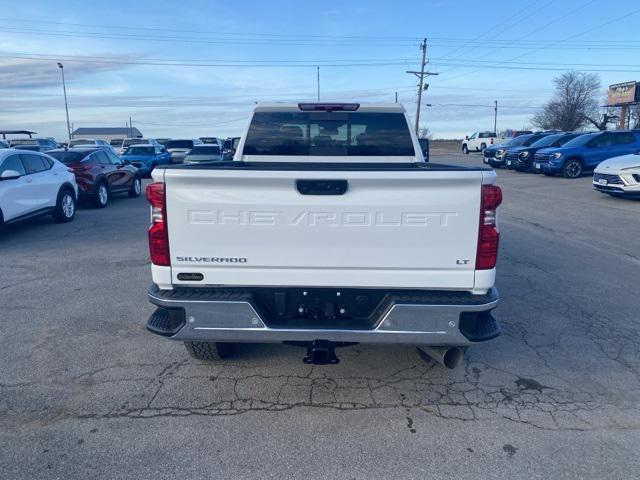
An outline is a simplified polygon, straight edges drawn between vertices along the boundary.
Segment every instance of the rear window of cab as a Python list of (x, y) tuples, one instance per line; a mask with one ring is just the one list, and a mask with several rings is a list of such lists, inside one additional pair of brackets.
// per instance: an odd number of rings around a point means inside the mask
[(352, 112), (255, 112), (248, 131), (242, 155), (305, 156), (416, 156), (409, 127), (404, 113)]

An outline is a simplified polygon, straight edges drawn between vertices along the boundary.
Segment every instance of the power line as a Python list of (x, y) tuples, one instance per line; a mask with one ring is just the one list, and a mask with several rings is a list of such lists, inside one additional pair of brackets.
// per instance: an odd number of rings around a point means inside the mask
[(275, 39), (253, 38), (242, 39), (191, 37), (183, 36), (149, 35), (122, 33), (98, 32), (70, 32), (14, 27), (3, 25), (0, 30), (10, 33), (59, 37), (90, 38), (136, 41), (151, 41), (177, 43), (236, 45), (267, 45), (290, 46), (343, 46), (347, 44), (351, 46), (408, 46), (413, 45), (413, 41), (404, 40), (400, 41), (382, 39), (378, 40), (344, 39), (335, 38), (319, 39)]
[[(148, 31), (207, 34), (223, 36), (272, 37), (287, 39), (288, 38), (314, 38), (372, 40), (400, 40), (413, 42), (420, 39), (420, 35), (410, 36), (393, 36), (314, 34), (288, 34), (265, 32), (229, 32), (183, 29), (174, 29), (163, 27), (152, 27), (136, 25), (128, 26), (65, 22), (10, 18), (0, 18), (0, 22), (6, 22), (11, 24), (24, 23), (48, 24), (73, 27), (92, 27), (106, 29)], [(511, 43), (515, 42), (528, 43), (532, 42), (522, 42), (522, 38), (507, 40), (495, 40), (496, 36), (486, 39), (483, 34), (474, 38), (454, 37), (442, 37), (434, 36), (430, 37), (430, 44), (435, 46), (439, 42), (460, 43), (464, 45), (475, 42), (482, 38), (481, 46), (491, 43)], [(632, 43), (640, 43), (638, 39), (621, 39), (615, 40), (581, 41), (585, 44), (618, 44), (622, 46)], [(509, 17), (499, 24), (494, 26), (485, 33), (494, 30), (511, 21), (540, 0), (536, 0), (528, 7), (521, 8), (520, 13)], [(557, 40), (534, 40), (535, 44), (549, 43), (554, 44)]]
[(215, 127), (245, 120), (249, 118), (248, 116), (243, 116), (243, 117), (221, 122), (211, 122), (201, 123), (193, 124), (195, 123), (185, 124), (169, 124), (146, 122), (136, 120), (136, 123), (143, 125), (159, 126), (180, 127), (193, 127), (206, 126)]
[[(579, 33), (571, 35), (560, 41), (567, 41), (586, 34), (598, 29), (634, 15), (640, 12), (640, 9), (636, 9), (619, 17), (616, 17)], [(506, 62), (512, 62), (533, 53), (547, 49), (549, 47), (542, 47), (531, 52), (527, 52), (504, 61), (499, 61), (489, 66), (483, 68), (499, 68), (499, 66)], [(590, 69), (587, 71), (596, 72), (601, 72), (622, 73), (622, 72), (637, 73), (632, 70), (627, 71), (613, 70)], [(464, 75), (467, 76), (481, 70), (481, 68), (465, 74)], [(447, 80), (458, 78), (463, 75), (456, 75), (458, 76), (450, 77)], [(592, 1), (587, 4), (587, 5), (594, 2)]]
[[(575, 12), (581, 10), (585, 8), (589, 5), (594, 3), (597, 0), (591, 0), (581, 5), (578, 9), (573, 9), (557, 18), (549, 22), (545, 22), (545, 24), (523, 35), (521, 38), (526, 38), (537, 33), (542, 30), (547, 28), (552, 25), (561, 21), (567, 17), (571, 15), (575, 14)], [(483, 57), (475, 57), (474, 60), (477, 60)], [(545, 8), (547, 5), (545, 3)], [(450, 80), (453, 78), (448, 78)], [(454, 78), (458, 77), (453, 77)]]
[[(485, 32), (474, 38), (474, 40), (483, 39), (484, 41), (489, 40), (494, 40), (503, 34), (505, 30), (500, 28), (505, 24), (510, 23), (507, 31), (524, 20), (529, 18), (534, 12), (515, 22), (512, 20), (537, 4), (542, 0), (535, 0), (523, 8), (514, 16), (510, 16), (501, 22), (489, 29)], [(465, 44), (452, 52), (446, 54), (451, 55), (457, 51), (469, 51), (478, 48), (477, 46), (470, 46), (470, 48), (465, 48)], [(494, 32), (497, 30), (499, 32), (488, 40), (483, 37), (490, 32)], [(554, 0), (552, 0), (543, 7), (544, 8)]]
[[(317, 68), (317, 66), (330, 67), (366, 67), (389, 66), (405, 66), (412, 62), (406, 60), (390, 61), (370, 59), (358, 61), (345, 61), (337, 60), (331, 63), (325, 63), (317, 61), (292, 61), (295, 63), (286, 63), (256, 60), (214, 60), (198, 62), (184, 62), (177, 59), (168, 59), (164, 61), (150, 61), (146, 59), (133, 59), (101, 57), (91, 57), (47, 54), (17, 54), (7, 55), (0, 51), (0, 58), (6, 58), (49, 62), (55, 60), (60, 60), (68, 62), (142, 66), (191, 67), (266, 68)], [(502, 61), (468, 60), (451, 61), (447, 59), (433, 57), (439, 65), (461, 68), (475, 68), (474, 72), (484, 69), (529, 70), (548, 71), (561, 71), (570, 68), (578, 68), (585, 71), (596, 72), (627, 73), (637, 73), (640, 69), (640, 65), (618, 64), (557, 63), (543, 62), (518, 62), (507, 60)], [(447, 79), (458, 78), (459, 75)]]
[(299, 34), (288, 34), (264, 32), (232, 32), (179, 29), (173, 29), (162, 27), (147, 27), (138, 25), (132, 26), (79, 23), (24, 19), (8, 18), (0, 18), (0, 21), (14, 23), (32, 23), (49, 24), (74, 27), (95, 27), (105, 29), (116, 29), (129, 30), (134, 29), (148, 31), (173, 32), (201, 34), (212, 34), (216, 35), (262, 37), (291, 38), (315, 38), (374, 40), (378, 39), (387, 40), (409, 40), (414, 41), (420, 37), (416, 36), (387, 36), (357, 35)]

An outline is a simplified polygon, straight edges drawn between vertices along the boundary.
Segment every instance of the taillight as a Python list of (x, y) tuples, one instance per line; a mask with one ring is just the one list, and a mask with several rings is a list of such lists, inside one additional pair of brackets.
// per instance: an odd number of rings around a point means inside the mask
[(479, 223), (478, 243), (476, 261), (476, 269), (481, 270), (494, 268), (496, 264), (499, 240), (499, 232), (497, 228), (496, 217), (496, 210), (502, 201), (502, 193), (500, 187), (493, 185), (482, 185), (481, 196), (481, 203)]
[(165, 183), (150, 183), (146, 189), (146, 197), (151, 206), (151, 219), (152, 223), (148, 230), (149, 247), (151, 262), (156, 265), (161, 266), (170, 266), (170, 258), (166, 216)]

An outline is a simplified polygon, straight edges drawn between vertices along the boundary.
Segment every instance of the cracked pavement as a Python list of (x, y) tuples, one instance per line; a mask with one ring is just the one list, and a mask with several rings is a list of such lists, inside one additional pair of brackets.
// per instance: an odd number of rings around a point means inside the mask
[[(152, 308), (145, 298), (149, 275), (145, 229), (149, 218), (144, 199), (115, 198), (107, 210), (80, 209), (74, 223), (60, 226), (44, 218), (11, 227), (0, 235), (0, 294), (3, 344), (0, 359), (0, 478), (329, 478), (639, 478), (637, 447), (640, 437), (640, 250), (639, 202), (612, 199), (591, 190), (589, 176), (575, 181), (498, 171), (505, 198), (500, 217), (502, 234), (497, 284), (503, 301), (495, 312), (504, 334), (494, 341), (469, 348), (462, 367), (452, 372), (422, 360), (414, 348), (361, 345), (337, 349), (341, 363), (335, 366), (310, 366), (302, 363), (303, 348), (279, 345), (243, 345), (235, 359), (212, 365), (190, 359), (182, 345), (148, 334), (143, 327)], [(457, 163), (478, 164), (480, 156), (453, 156)]]

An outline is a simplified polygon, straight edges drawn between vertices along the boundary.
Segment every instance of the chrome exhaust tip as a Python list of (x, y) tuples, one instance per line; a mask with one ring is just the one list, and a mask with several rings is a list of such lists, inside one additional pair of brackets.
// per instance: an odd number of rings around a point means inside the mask
[(457, 347), (442, 347), (422, 346), (417, 348), (432, 359), (436, 361), (448, 369), (454, 369), (459, 366), (464, 356), (463, 348)]

